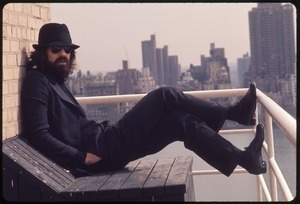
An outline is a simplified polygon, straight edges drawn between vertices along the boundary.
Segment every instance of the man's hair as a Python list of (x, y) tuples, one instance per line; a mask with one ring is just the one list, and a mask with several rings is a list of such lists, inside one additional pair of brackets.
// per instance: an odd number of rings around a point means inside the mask
[[(42, 49), (38, 49), (32, 52), (27, 60), (26, 66), (27, 72), (37, 69), (41, 71), (45, 71), (45, 60), (47, 60), (46, 49), (47, 48), (40, 48)], [(76, 68), (76, 52), (74, 51), (72, 51), (70, 57), (70, 63), (69, 72), (71, 75)]]

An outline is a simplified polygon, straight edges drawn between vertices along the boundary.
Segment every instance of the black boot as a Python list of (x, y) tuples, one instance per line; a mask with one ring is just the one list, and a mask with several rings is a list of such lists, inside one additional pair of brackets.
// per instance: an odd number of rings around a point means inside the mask
[(262, 158), (261, 151), (264, 139), (264, 127), (262, 124), (258, 124), (256, 128), (256, 132), (255, 137), (247, 148), (245, 148), (246, 150), (241, 153), (241, 157), (240, 160), (239, 165), (246, 169), (249, 173), (257, 175), (264, 173), (266, 173), (266, 162), (262, 160)]
[(243, 98), (238, 102), (234, 105), (229, 107), (228, 110), (227, 115), (227, 119), (235, 121), (243, 125), (255, 125), (256, 119), (254, 118), (254, 114), (256, 107), (256, 85), (255, 83), (251, 83), (249, 89)]

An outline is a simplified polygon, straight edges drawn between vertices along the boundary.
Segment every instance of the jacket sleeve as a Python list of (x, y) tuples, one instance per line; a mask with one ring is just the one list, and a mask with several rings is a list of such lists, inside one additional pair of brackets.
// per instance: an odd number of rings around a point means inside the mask
[(21, 99), (21, 104), (25, 136), (27, 137), (31, 145), (39, 151), (55, 161), (60, 164), (66, 166), (77, 166), (82, 165), (85, 159), (85, 154), (77, 149), (60, 141), (50, 134), (49, 130), (50, 128), (48, 120), (49, 96), (50, 92), (51, 93), (47, 78), (37, 71), (32, 72), (34, 73), (30, 73), (24, 81), (22, 88)]

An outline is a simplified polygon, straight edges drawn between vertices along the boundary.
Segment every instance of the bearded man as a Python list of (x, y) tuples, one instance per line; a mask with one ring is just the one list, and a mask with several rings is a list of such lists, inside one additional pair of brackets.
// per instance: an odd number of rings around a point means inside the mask
[(261, 151), (264, 138), (264, 129), (262, 124), (257, 125), (255, 136), (246, 150), (241, 150), (222, 137), (218, 133), (226, 119), (235, 121), (244, 125), (255, 125), (254, 113), (256, 106), (256, 88), (253, 82), (246, 95), (237, 103), (227, 107), (191, 96), (171, 87), (160, 88), (149, 93), (143, 98), (115, 124), (109, 121), (104, 121), (100, 123), (87, 119), (85, 112), (65, 85), (65, 81), (75, 68), (75, 50), (80, 46), (73, 44), (66, 24), (49, 23), (42, 26), (39, 35), (38, 44), (32, 45), (35, 50), (31, 55), (28, 64), (28, 74), (23, 84), (21, 97), (22, 113), (24, 125), (24, 135), (32, 146), (45, 155), (72, 172), (76, 177), (110, 170), (114, 170), (122, 168), (131, 161), (159, 151), (174, 141), (182, 141), (186, 147), (194, 152), (208, 163), (226, 176), (230, 176), (237, 165), (244, 167), (250, 174), (260, 174), (266, 172), (266, 162), (262, 160)]

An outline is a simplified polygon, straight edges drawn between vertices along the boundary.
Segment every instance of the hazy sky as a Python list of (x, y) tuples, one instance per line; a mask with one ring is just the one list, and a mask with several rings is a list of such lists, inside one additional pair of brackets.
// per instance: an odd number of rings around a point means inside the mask
[(225, 48), (225, 55), (230, 63), (236, 63), (238, 57), (242, 57), (246, 52), (250, 52), (248, 17), (248, 13), (252, 8), (257, 7), (257, 3), (92, 3), (68, 3), (60, 4), (51, 4), (51, 18), (53, 22), (65, 23), (69, 28), (74, 43), (81, 46), (77, 51), (77, 60), (79, 69), (104, 72), (109, 71), (114, 71), (122, 68), (122, 60), (128, 60), (130, 68), (134, 68), (141, 69), (142, 64), (141, 41), (150, 40), (150, 35), (155, 33), (156, 37), (157, 48), (161, 48), (166, 44), (169, 48), (169, 55), (177, 55), (180, 63), (182, 67), (189, 67), (189, 64), (200, 65), (200, 55), (209, 56), (210, 43), (214, 42), (216, 47), (221, 48)]

